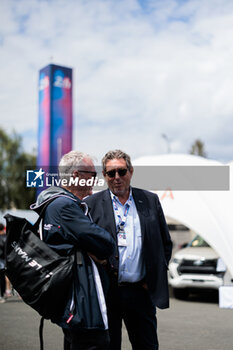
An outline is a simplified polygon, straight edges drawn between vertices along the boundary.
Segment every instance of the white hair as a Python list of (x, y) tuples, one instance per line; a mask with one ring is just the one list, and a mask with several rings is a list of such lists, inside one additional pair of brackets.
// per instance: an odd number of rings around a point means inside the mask
[(61, 159), (59, 163), (59, 175), (60, 179), (65, 179), (69, 180), (73, 175), (73, 172), (79, 168), (79, 167), (82, 163), (83, 159), (89, 159), (93, 161), (93, 158), (88, 154), (83, 152), (77, 151), (70, 151), (70, 152), (64, 155)]

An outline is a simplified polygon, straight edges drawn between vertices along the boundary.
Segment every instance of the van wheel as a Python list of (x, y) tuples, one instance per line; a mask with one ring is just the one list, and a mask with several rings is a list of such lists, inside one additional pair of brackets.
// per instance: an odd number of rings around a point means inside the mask
[(174, 288), (173, 290), (173, 294), (176, 299), (184, 300), (188, 298), (189, 293), (188, 289), (184, 289)]

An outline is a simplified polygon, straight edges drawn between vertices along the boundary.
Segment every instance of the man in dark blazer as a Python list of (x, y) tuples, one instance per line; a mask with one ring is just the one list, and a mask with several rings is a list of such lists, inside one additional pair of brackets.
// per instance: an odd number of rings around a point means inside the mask
[(109, 327), (111, 342), (109, 350), (121, 350), (121, 336), (122, 320), (124, 320), (133, 350), (153, 350), (158, 349), (156, 307), (162, 308), (169, 308), (169, 298), (167, 276), (167, 267), (171, 256), (172, 244), (167, 226), (158, 196), (148, 191), (131, 187), (130, 184), (133, 173), (133, 169), (130, 158), (127, 154), (119, 150), (107, 152), (102, 161), (103, 173), (108, 185), (108, 189), (90, 196), (86, 199), (92, 217), (95, 223), (102, 227), (112, 234), (117, 244), (116, 252), (110, 259), (106, 268), (110, 281), (110, 286), (107, 301)]

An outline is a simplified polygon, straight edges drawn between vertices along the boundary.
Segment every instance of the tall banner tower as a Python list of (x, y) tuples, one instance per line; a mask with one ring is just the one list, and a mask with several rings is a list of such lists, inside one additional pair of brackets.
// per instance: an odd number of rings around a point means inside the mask
[(72, 149), (72, 69), (52, 64), (40, 69), (39, 76), (39, 117), (38, 140), (38, 148), (37, 167), (46, 167), (47, 171), (48, 171), (57, 166), (61, 157)]

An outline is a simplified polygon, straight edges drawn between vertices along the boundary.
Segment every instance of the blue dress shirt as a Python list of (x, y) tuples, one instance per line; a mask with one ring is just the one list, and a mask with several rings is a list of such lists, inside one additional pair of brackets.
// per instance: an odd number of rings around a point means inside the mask
[[(126, 238), (127, 246), (118, 246), (119, 256), (119, 267), (118, 282), (129, 282), (133, 283), (139, 281), (143, 279), (145, 275), (145, 268), (143, 260), (142, 251), (142, 237), (140, 223), (139, 218), (131, 190), (127, 202), (123, 205), (115, 195), (110, 191), (112, 202), (112, 204), (114, 199), (122, 220), (126, 206), (131, 202), (124, 227), (124, 230), (126, 234)], [(113, 204), (113, 208), (115, 219), (117, 229), (118, 227), (120, 220), (115, 209)]]

